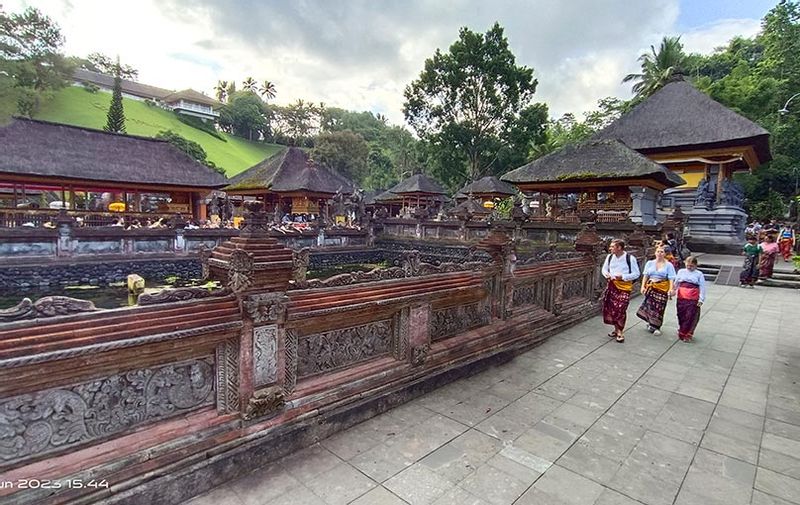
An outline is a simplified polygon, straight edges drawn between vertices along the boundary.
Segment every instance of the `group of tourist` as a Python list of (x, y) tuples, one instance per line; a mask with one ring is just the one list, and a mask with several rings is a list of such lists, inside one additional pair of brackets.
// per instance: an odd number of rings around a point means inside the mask
[(605, 324), (613, 325), (613, 330), (607, 335), (621, 343), (625, 341), (624, 330), (627, 318), (627, 310), (636, 280), (642, 277), (641, 292), (645, 297), (636, 315), (647, 323), (647, 330), (656, 336), (660, 335), (665, 311), (668, 303), (673, 297), (677, 297), (678, 337), (682, 342), (691, 342), (700, 316), (700, 311), (705, 299), (705, 280), (703, 274), (697, 269), (698, 263), (695, 257), (690, 256), (685, 259), (685, 268), (676, 268), (676, 258), (672, 255), (668, 237), (666, 241), (658, 243), (655, 252), (655, 259), (648, 261), (641, 273), (636, 258), (625, 250), (625, 244), (622, 240), (616, 239), (611, 241), (610, 252), (603, 263), (602, 274), (608, 282), (603, 303), (603, 319)]
[(787, 262), (791, 260), (796, 242), (796, 234), (791, 225), (785, 223), (778, 228), (777, 224), (771, 221), (762, 225), (757, 222), (751, 223), (746, 230), (747, 238), (741, 253), (744, 257), (743, 269), (740, 275), (740, 286), (752, 288), (759, 279), (770, 279), (773, 275), (775, 263), (779, 255)]

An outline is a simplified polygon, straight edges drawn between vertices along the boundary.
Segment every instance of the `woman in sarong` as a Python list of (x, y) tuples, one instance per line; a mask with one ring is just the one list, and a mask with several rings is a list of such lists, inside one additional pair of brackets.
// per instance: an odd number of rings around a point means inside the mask
[(762, 253), (760, 257), (759, 268), (759, 276), (764, 279), (771, 278), (773, 274), (774, 265), (779, 252), (779, 248), (772, 234), (768, 234), (765, 236), (765, 240), (761, 245)]
[(795, 234), (793, 228), (787, 224), (784, 224), (780, 229), (778, 243), (781, 254), (785, 262), (791, 261), (795, 240)]
[(679, 326), (678, 335), (679, 339), (684, 342), (691, 342), (700, 316), (701, 308), (704, 302), (706, 292), (704, 274), (697, 269), (697, 259), (691, 256), (685, 260), (686, 267), (678, 271), (675, 278), (672, 294), (677, 294), (677, 313)]
[(637, 316), (647, 322), (647, 330), (657, 336), (661, 335), (660, 329), (663, 322), (663, 318), (667, 303), (670, 297), (669, 293), (673, 291), (673, 284), (676, 274), (675, 266), (666, 258), (666, 249), (663, 245), (656, 248), (655, 259), (648, 261), (645, 265), (643, 272), (641, 291), (645, 298), (637, 312)]
[(761, 247), (757, 243), (757, 237), (751, 235), (747, 237), (747, 242), (743, 247), (742, 253), (745, 257), (743, 266), (743, 270), (740, 275), (740, 287), (753, 287), (758, 278), (758, 273), (759, 257), (762, 251)]

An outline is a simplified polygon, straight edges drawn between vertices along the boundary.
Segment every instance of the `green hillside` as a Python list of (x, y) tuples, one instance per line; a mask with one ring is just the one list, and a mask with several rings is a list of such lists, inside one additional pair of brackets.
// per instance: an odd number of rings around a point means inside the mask
[[(249, 141), (241, 138), (223, 134), (227, 141), (223, 141), (201, 130), (183, 123), (176, 118), (174, 113), (154, 106), (149, 106), (140, 101), (123, 98), (127, 134), (153, 137), (163, 130), (171, 130), (190, 140), (199, 143), (206, 151), (209, 159), (219, 166), (223, 167), (229, 177), (234, 175), (270, 156), (284, 146)], [(91, 93), (81, 87), (71, 86), (58, 91), (51, 100), (43, 104), (35, 118), (43, 120), (92, 128), (102, 129), (106, 122), (106, 116), (112, 94), (103, 92)]]

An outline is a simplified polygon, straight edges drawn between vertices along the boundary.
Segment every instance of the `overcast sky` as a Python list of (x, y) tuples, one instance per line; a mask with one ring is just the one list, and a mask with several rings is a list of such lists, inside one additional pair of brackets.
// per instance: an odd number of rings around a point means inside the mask
[(355, 110), (368, 110), (388, 116), (391, 122), (402, 125), (403, 88), (421, 72), (425, 60), (438, 48), (445, 50), (457, 39), (461, 25), (483, 33), (497, 20), (504, 28), (518, 63), (533, 68), (539, 84), (535, 100), (547, 103), (554, 118), (568, 111), (578, 114), (593, 108), (599, 98), (607, 96), (630, 97), (629, 85), (619, 84), (624, 75), (638, 70), (637, 57), (665, 35), (681, 35), (687, 51), (707, 53), (736, 35), (751, 36), (758, 32), (761, 18), (778, 0), (281, 0), (0, 0), (7, 12), (18, 12), (30, 5), (38, 8), (58, 22), (66, 39), (65, 53), (82, 56), (97, 51), (118, 56), (140, 71), (139, 82), (174, 89), (193, 88), (211, 95), (218, 79), (242, 81), (247, 76), (274, 82), (278, 91), (276, 103), (289, 103), (299, 98)]

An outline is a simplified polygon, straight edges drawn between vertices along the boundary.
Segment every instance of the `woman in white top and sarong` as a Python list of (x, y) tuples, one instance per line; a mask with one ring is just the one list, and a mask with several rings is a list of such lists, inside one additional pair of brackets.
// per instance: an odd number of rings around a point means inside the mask
[(666, 259), (665, 246), (658, 246), (655, 253), (656, 258), (647, 262), (644, 267), (641, 291), (645, 298), (636, 315), (648, 323), (647, 330), (657, 336), (661, 335), (660, 329), (662, 325), (664, 314), (673, 286), (673, 282), (676, 276), (676, 272), (672, 263)]

